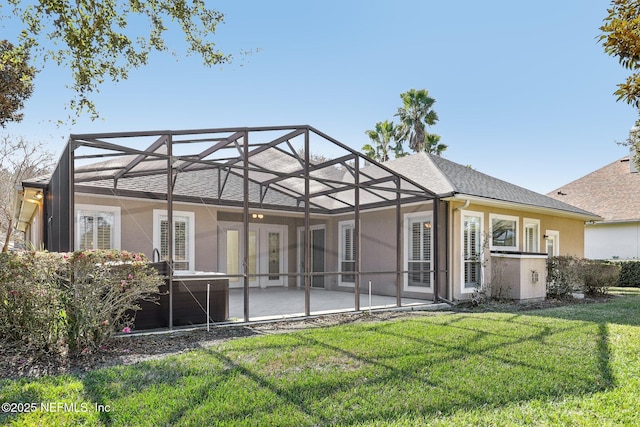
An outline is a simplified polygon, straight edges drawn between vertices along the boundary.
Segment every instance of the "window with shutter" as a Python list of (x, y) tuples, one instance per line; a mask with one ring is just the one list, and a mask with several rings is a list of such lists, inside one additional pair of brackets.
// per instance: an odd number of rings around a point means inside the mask
[(525, 246), (524, 249), (525, 252), (533, 252), (535, 253), (540, 252), (539, 235), (539, 220), (525, 218), (524, 221)]
[(482, 227), (483, 215), (479, 213), (465, 212), (462, 214), (463, 220), (463, 274), (464, 278), (463, 283), (463, 291), (478, 288), (482, 282)]
[(405, 262), (407, 272), (405, 276), (405, 288), (408, 290), (425, 291), (432, 286), (433, 279), (432, 262), (432, 227), (431, 216), (424, 213), (405, 214)]
[(411, 255), (408, 266), (409, 274), (409, 286), (431, 287), (431, 224), (430, 220), (420, 219), (412, 219), (410, 222), (411, 231), (410, 250)]
[(346, 221), (339, 224), (340, 236), (340, 251), (339, 255), (340, 261), (340, 272), (344, 273), (340, 275), (340, 284), (344, 286), (352, 286), (355, 282), (355, 274), (344, 274), (345, 273), (354, 272), (356, 259), (355, 254), (355, 226), (354, 221)]
[(95, 206), (78, 204), (76, 207), (76, 227), (75, 231), (76, 235), (76, 250), (116, 249), (120, 249), (120, 208), (109, 206)]
[[(195, 237), (194, 226), (195, 218), (193, 212), (173, 212), (173, 253), (174, 267), (175, 271), (194, 271), (194, 259)], [(169, 229), (168, 217), (166, 211), (154, 210), (154, 248), (158, 248), (160, 252), (162, 260), (169, 260), (169, 251), (168, 247)]]

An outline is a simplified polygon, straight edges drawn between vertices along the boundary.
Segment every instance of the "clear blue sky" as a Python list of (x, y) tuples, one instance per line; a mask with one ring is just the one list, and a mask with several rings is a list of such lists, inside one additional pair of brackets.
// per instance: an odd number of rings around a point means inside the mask
[[(226, 14), (226, 23), (220, 27), (216, 37), (220, 50), (236, 54), (237, 61), (228, 66), (205, 68), (197, 57), (154, 56), (148, 67), (130, 72), (129, 81), (104, 85), (95, 100), (102, 119), (93, 122), (83, 117), (74, 125), (55, 126), (55, 120), (66, 117), (65, 105), (70, 98), (68, 74), (51, 64), (37, 76), (35, 95), (26, 103), (24, 122), (8, 126), (3, 132), (43, 140), (58, 156), (70, 133), (276, 125), (309, 124), (358, 150), (369, 141), (363, 131), (394, 115), (400, 103), (399, 94), (411, 88), (426, 88), (435, 99), (440, 121), (432, 129), (449, 147), (444, 157), (543, 194), (621, 157), (628, 151), (614, 142), (624, 140), (637, 115), (631, 107), (616, 101), (612, 93), (627, 75), (615, 58), (606, 55), (596, 39), (609, 2), (605, 0), (539, 0), (531, 3), (509, 0), (417, 1), (259, 1), (223, 0), (213, 6)], [(170, 45), (181, 51), (180, 33), (174, 33)], [(245, 57), (237, 54), (240, 50), (261, 50)]]

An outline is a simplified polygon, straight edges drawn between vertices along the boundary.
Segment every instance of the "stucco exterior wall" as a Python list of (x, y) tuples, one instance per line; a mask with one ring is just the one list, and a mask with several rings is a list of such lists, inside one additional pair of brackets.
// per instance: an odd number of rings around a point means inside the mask
[(507, 297), (512, 299), (525, 301), (538, 300), (543, 300), (546, 296), (546, 258), (522, 255), (523, 256), (491, 256), (491, 291), (494, 296)]
[[(432, 201), (408, 206), (401, 207), (400, 249), (397, 247), (396, 226), (397, 221), (395, 208), (360, 212), (360, 271), (366, 274), (361, 275), (361, 292), (365, 294), (368, 290), (368, 281), (372, 281), (372, 292), (381, 295), (395, 296), (397, 279), (396, 271), (397, 251), (401, 251), (401, 270), (405, 269), (405, 214), (420, 213), (430, 216), (435, 227)], [(340, 271), (339, 260), (339, 247), (340, 243), (339, 228), (341, 222), (353, 220), (354, 215), (344, 215), (327, 219), (327, 271)], [(446, 290), (446, 228), (445, 205), (443, 202), (439, 222), (440, 243), (438, 249), (442, 268), (440, 294), (443, 297)], [(408, 298), (433, 299), (433, 289), (427, 292), (417, 292), (404, 290), (405, 274), (401, 280), (402, 296)], [(352, 287), (339, 285), (338, 275), (332, 275), (327, 280), (327, 288), (334, 290), (339, 290), (352, 292)], [(374, 272), (369, 274), (365, 272)]]
[(591, 225), (587, 225), (584, 232), (585, 238), (585, 257), (592, 259), (640, 259), (640, 222), (635, 222), (631, 223), (598, 223)]
[[(540, 252), (546, 252), (546, 244), (544, 236), (548, 231), (557, 231), (559, 235), (559, 255), (565, 255), (584, 256), (584, 221), (568, 217), (556, 216), (545, 213), (540, 213), (535, 211), (521, 210), (471, 202), (463, 211), (482, 213), (484, 219), (482, 225), (484, 245), (483, 256), (483, 277), (484, 283), (489, 283), (492, 279), (492, 259), (489, 253), (488, 241), (490, 229), (490, 214), (496, 214), (518, 217), (518, 246), (517, 251), (524, 251), (524, 218), (539, 220)], [(457, 300), (469, 299), (473, 289), (463, 289), (462, 252), (462, 218), (460, 208), (464, 207), (464, 202), (456, 200), (450, 202), (449, 209), (451, 242), (450, 253), (451, 260), (450, 283), (453, 290), (453, 298)]]
[[(158, 201), (94, 196), (77, 193), (75, 200), (76, 205), (82, 204), (102, 206), (113, 206), (120, 207), (121, 213), (121, 249), (136, 252), (144, 253), (149, 259), (153, 258), (153, 209), (166, 210), (166, 202)], [(180, 211), (193, 212), (195, 216), (195, 271), (218, 271), (216, 234), (217, 220), (216, 208), (209, 206), (203, 206), (188, 204), (174, 203), (173, 211)]]

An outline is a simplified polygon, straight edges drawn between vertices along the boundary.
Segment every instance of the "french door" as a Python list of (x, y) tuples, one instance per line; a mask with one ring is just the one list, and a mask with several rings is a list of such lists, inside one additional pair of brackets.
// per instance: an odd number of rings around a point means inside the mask
[[(247, 268), (251, 287), (284, 286), (286, 282), (287, 247), (286, 242), (286, 227), (281, 225), (265, 224), (250, 224), (248, 232), (248, 257)], [(243, 275), (244, 235), (242, 223), (231, 223), (219, 222), (219, 268), (229, 275)], [(231, 287), (243, 287), (242, 277), (228, 279)]]

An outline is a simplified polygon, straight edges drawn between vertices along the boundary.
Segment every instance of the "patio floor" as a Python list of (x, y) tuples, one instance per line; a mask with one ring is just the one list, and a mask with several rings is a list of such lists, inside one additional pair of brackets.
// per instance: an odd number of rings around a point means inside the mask
[[(305, 313), (304, 299), (305, 295), (304, 289), (279, 287), (271, 287), (269, 288), (250, 288), (249, 295), (249, 309), (250, 321), (270, 320), (295, 317), (303, 317)], [(321, 289), (311, 289), (310, 302), (311, 315), (316, 315), (349, 311), (354, 311), (354, 296), (353, 292), (332, 291)], [(243, 289), (239, 288), (229, 289), (229, 321), (244, 321), (244, 312)], [(396, 296), (389, 296), (371, 295), (371, 309), (396, 308)], [(402, 306), (418, 306), (433, 305), (432, 300), (426, 300), (406, 298), (402, 298)], [(370, 309), (369, 294), (360, 294), (360, 310), (366, 310)]]

